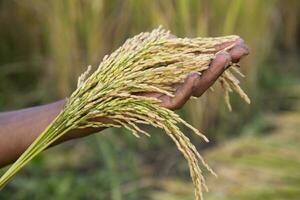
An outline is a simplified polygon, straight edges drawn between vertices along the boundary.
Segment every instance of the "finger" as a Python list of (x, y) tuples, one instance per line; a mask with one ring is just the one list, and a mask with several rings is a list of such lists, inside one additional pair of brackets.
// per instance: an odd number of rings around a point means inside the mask
[(229, 53), (227, 52), (221, 52), (216, 54), (216, 58), (212, 61), (209, 68), (202, 73), (202, 76), (195, 81), (193, 89), (193, 96), (200, 97), (207, 89), (213, 85), (213, 84), (217, 79), (224, 71), (228, 65), (231, 61), (231, 57)]
[[(232, 62), (237, 62), (244, 56), (249, 54), (249, 49), (247, 45), (245, 43), (243, 39), (239, 38), (238, 39), (232, 42), (228, 42), (220, 44), (215, 48), (220, 51), (225, 49), (227, 50), (226, 51), (230, 53), (232, 60)], [(226, 48), (230, 47), (231, 48), (227, 49)]]
[(237, 41), (229, 41), (231, 42), (226, 42), (219, 44), (216, 45), (215, 48), (216, 49), (215, 52), (218, 52), (227, 48), (234, 45), (236, 42)]
[[(247, 46), (241, 38), (239, 38), (239, 39), (235, 41), (234, 46), (232, 46), (229, 50), (228, 48), (228, 53), (224, 51), (217, 54), (216, 58), (213, 60), (209, 68), (204, 72), (203, 73), (202, 77), (197, 81), (196, 81), (193, 92), (193, 95), (198, 97), (202, 95), (218, 78), (224, 71), (230, 62), (238, 62), (242, 57), (247, 55), (249, 54), (249, 50)], [(226, 48), (224, 45), (219, 47), (221, 48)]]
[(245, 44), (243, 38), (242, 40), (239, 36), (236, 40), (227, 42), (224, 42), (220, 44), (215, 45), (216, 52), (223, 50), (227, 48), (232, 47), (236, 45), (240, 45)]
[(231, 56), (232, 62), (236, 63), (239, 62), (240, 59), (245, 56), (249, 54), (249, 47), (248, 49), (247, 45), (243, 44), (239, 44), (233, 47), (233, 48), (229, 50), (229, 52)]
[(187, 101), (190, 97), (192, 95), (194, 83), (200, 76), (198, 73), (191, 73), (186, 79), (182, 86), (181, 86), (176, 90), (175, 95), (174, 97), (170, 97), (166, 95), (161, 96), (159, 99), (162, 101), (161, 106), (162, 106), (169, 109), (174, 110), (181, 108)]

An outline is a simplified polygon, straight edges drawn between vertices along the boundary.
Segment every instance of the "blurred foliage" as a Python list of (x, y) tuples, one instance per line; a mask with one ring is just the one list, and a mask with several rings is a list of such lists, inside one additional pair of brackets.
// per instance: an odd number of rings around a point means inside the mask
[[(145, 1), (137, 0), (53, 0), (49, 1), (37, 0), (10, 1), (0, 0), (0, 110), (7, 110), (46, 103), (68, 96), (74, 89), (78, 75), (84, 71), (90, 63), (95, 69), (104, 55), (111, 52), (123, 43), (125, 39), (143, 31), (151, 30), (161, 24), (180, 37), (215, 36), (230, 34), (240, 35), (250, 47), (251, 53), (241, 64), (247, 78), (241, 83), (252, 99), (252, 106), (245, 105), (240, 99), (233, 95), (232, 101), (234, 111), (230, 114), (224, 104), (217, 85), (214, 92), (209, 92), (200, 99), (191, 101), (179, 113), (195, 126), (210, 136), (212, 144), (225, 142), (224, 140), (253, 129), (259, 132), (266, 112), (277, 112), (291, 109), (291, 103), (295, 99), (290, 97), (290, 85), (298, 82), (300, 71), (297, 66), (300, 42), (299, 23), (300, 25), (299, 1), (295, 0), (284, 1), (276, 0), (160, 0)], [(18, 199), (113, 199), (111, 200), (150, 198), (144, 190), (153, 185), (153, 181), (169, 175), (173, 175), (189, 181), (187, 167), (174, 146), (160, 131), (152, 130), (154, 136), (149, 140), (144, 138), (138, 141), (123, 131), (112, 129), (107, 131), (108, 135), (98, 134), (79, 142), (72, 142), (49, 151), (37, 159), (0, 195), (0, 199)], [(194, 143), (199, 144), (201, 140), (193, 137)], [(204, 144), (198, 148), (205, 148)]]
[[(300, 191), (300, 175), (299, 171), (300, 163), (299, 146), (300, 138), (298, 133), (300, 116), (299, 109), (298, 112), (290, 112), (277, 115), (264, 115), (265, 126), (270, 127), (267, 129), (262, 129), (259, 131), (256, 129), (249, 131), (251, 134), (243, 138), (239, 138), (225, 144), (210, 149), (206, 152), (206, 156), (211, 162), (218, 175), (218, 178), (209, 178), (209, 184), (210, 192), (205, 194), (205, 199), (210, 200), (261, 200), (265, 199), (276, 200), (282, 200), (284, 199), (295, 200), (299, 199)], [(155, 200), (178, 200), (176, 199), (186, 200), (193, 199), (192, 192), (192, 185), (187, 188), (187, 183), (173, 179), (167, 179), (156, 182), (160, 185), (161, 190), (152, 190), (150, 199)], [(300, 96), (298, 96), (298, 104), (300, 104)], [(257, 135), (259, 133), (264, 135)]]

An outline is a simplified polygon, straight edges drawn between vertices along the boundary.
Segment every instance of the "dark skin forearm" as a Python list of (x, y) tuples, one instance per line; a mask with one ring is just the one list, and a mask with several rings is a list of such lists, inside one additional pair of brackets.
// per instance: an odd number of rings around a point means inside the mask
[[(61, 100), (50, 104), (14, 111), (0, 113), (0, 168), (14, 162), (27, 148), (45, 129), (63, 109), (66, 100)], [(209, 69), (204, 72), (201, 77), (197, 74), (192, 74), (188, 76), (183, 84), (177, 87), (175, 97), (171, 98), (168, 96), (156, 93), (139, 94), (141, 95), (154, 97), (161, 100), (161, 106), (173, 110), (182, 107), (191, 96), (195, 96), (200, 97), (217, 79), (223, 72), (228, 63), (232, 62), (236, 62), (243, 56), (248, 54), (247, 46), (244, 44), (242, 40), (237, 40), (234, 47), (228, 52), (223, 52), (217, 55), (210, 65)], [(72, 130), (66, 134), (53, 145), (55, 145), (71, 139), (78, 138), (103, 130), (103, 128), (88, 128), (84, 129), (76, 129)], [(100, 122), (105, 122), (105, 119), (94, 119)], [(225, 48), (221, 46), (220, 49)]]
[[(9, 164), (18, 158), (33, 141), (38, 137), (63, 109), (66, 100), (62, 100), (49, 104), (15, 111), (0, 113), (0, 167)], [(91, 134), (91, 133), (103, 130), (105, 128), (94, 129), (96, 128), (88, 128), (84, 129), (76, 129), (71, 131), (65, 135), (57, 142), (55, 144), (61, 143), (65, 141)]]
[(0, 167), (10, 163), (23, 153), (23, 152), (32, 142), (51, 122), (58, 114), (61, 110), (63, 106), (63, 102), (58, 102), (47, 105), (41, 106), (9, 112), (1, 113), (0, 116), (0, 153)]

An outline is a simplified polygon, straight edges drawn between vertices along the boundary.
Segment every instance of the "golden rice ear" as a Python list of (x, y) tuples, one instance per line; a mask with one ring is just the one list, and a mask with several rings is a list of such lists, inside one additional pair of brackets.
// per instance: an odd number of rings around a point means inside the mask
[(89, 65), (86, 71), (79, 76), (77, 84), (77, 88), (81, 87), (84, 83), (86, 79), (90, 73), (92, 67), (93, 66)]
[[(207, 189), (200, 163), (208, 171), (216, 176), (215, 172), (210, 168), (191, 141), (179, 128), (179, 124), (183, 124), (208, 143), (208, 138), (182, 119), (173, 111), (160, 106), (160, 101), (152, 97), (138, 96), (137, 93), (156, 92), (170, 96), (174, 95), (175, 90), (173, 86), (182, 83), (187, 75), (193, 72), (202, 72), (208, 69), (211, 62), (217, 52), (216, 45), (236, 40), (237, 36), (230, 36), (214, 38), (172, 38), (170, 32), (159, 27), (151, 32), (142, 33), (128, 40), (118, 49), (111, 54), (104, 57), (97, 70), (87, 78), (91, 67), (79, 77), (77, 88), (69, 98), (63, 110), (5, 173), (0, 179), (0, 188), (4, 187), (17, 172), (36, 156), (60, 138), (71, 130), (82, 128), (96, 127), (123, 127), (131, 131), (134, 136), (139, 137), (143, 134), (149, 136), (151, 135), (140, 128), (138, 124), (147, 124), (164, 130), (171, 139), (187, 161), (190, 171), (190, 175), (194, 185), (196, 200), (203, 200), (202, 191)], [(239, 82), (231, 72), (227, 70), (219, 79), (225, 91), (225, 100), (230, 107), (228, 92), (235, 91), (247, 102), (251, 101), (239, 86)], [(92, 120), (101, 117), (109, 120), (105, 122)]]

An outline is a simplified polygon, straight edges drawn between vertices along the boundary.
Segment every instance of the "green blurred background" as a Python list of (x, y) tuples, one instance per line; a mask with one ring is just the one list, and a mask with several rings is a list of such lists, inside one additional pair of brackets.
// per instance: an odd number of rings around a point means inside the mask
[[(86, 68), (90, 64), (96, 67), (104, 55), (111, 52), (123, 43), (125, 39), (143, 31), (148, 31), (161, 24), (180, 37), (217, 36), (232, 34), (240, 35), (250, 47), (251, 54), (241, 62), (243, 72), (248, 76), (242, 82), (242, 86), (252, 99), (252, 105), (245, 105), (236, 95), (232, 95), (233, 113), (227, 110), (218, 86), (214, 92), (209, 92), (198, 100), (192, 100), (178, 113), (196, 127), (207, 134), (211, 141), (208, 145), (184, 130), (188, 134), (207, 160), (220, 175), (217, 179), (207, 174), (210, 191), (204, 195), (207, 200), (247, 199), (300, 200), (300, 70), (299, 65), (300, 39), (300, 1), (294, 0), (155, 0), (148, 1), (138, 0), (0, 0), (0, 110), (4, 111), (48, 103), (68, 96), (75, 88), (77, 78)], [(37, 200), (44, 199), (64, 200), (68, 199), (89, 200), (135, 200), (139, 199), (154, 200), (194, 200), (187, 164), (174, 145), (160, 130), (153, 129), (151, 139), (143, 138), (138, 140), (123, 130), (109, 129), (101, 133), (79, 140), (68, 142), (45, 152), (29, 164), (0, 194), (0, 199), (18, 200), (25, 199)]]

